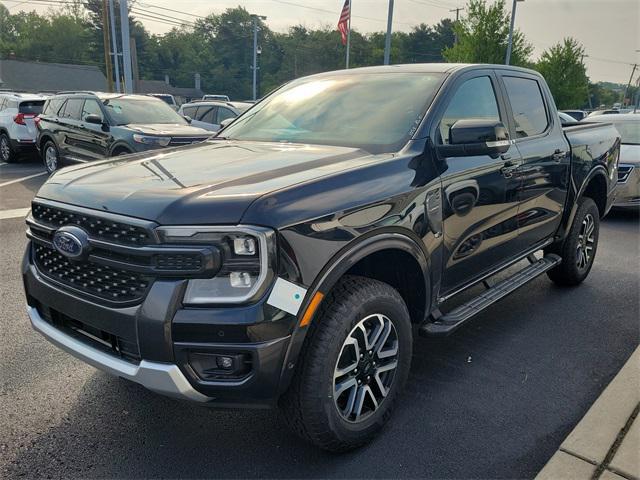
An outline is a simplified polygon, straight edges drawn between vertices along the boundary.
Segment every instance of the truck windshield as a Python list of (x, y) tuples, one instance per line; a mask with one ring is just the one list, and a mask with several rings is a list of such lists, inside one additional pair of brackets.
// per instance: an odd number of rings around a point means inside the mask
[(139, 124), (187, 124), (186, 120), (165, 103), (158, 99), (109, 98), (103, 102), (113, 121), (116, 125)]
[(354, 147), (373, 153), (395, 152), (405, 144), (417, 128), (442, 79), (442, 73), (389, 73), (341, 74), (307, 78), (292, 82), (261, 102), (223, 131), (223, 136), (229, 139), (319, 144)]

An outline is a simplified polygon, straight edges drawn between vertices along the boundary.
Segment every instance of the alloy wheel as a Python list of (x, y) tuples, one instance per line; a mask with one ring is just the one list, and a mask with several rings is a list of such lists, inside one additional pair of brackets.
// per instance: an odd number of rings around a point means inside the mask
[(380, 314), (372, 314), (360, 321), (351, 331), (344, 341), (334, 369), (334, 389), (333, 394), (335, 406), (342, 418), (350, 422), (360, 422), (374, 413), (389, 394), (398, 362), (398, 336), (394, 325), (387, 316)]
[(595, 238), (594, 234), (595, 230), (595, 221), (592, 214), (588, 213), (585, 217), (582, 222), (581, 228), (578, 237), (578, 242), (576, 256), (577, 267), (582, 270), (588, 267), (593, 258), (593, 250), (595, 242)]
[(6, 137), (2, 136), (1, 138), (0, 136), (0, 155), (3, 161), (8, 161), (10, 156), (10, 149), (8, 141)]
[(45, 155), (45, 163), (46, 167), (49, 172), (54, 172), (57, 168), (58, 159), (57, 158), (57, 153), (56, 148), (50, 145), (46, 148)]

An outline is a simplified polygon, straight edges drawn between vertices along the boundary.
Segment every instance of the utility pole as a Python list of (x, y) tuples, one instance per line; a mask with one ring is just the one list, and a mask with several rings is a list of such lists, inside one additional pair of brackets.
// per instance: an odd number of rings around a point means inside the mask
[(124, 89), (125, 93), (133, 93), (133, 86), (132, 67), (130, 47), (130, 34), (129, 30), (128, 7), (127, 0), (120, 0), (120, 14), (121, 24), (122, 44), (123, 56), (124, 78)]
[(384, 60), (384, 65), (389, 65), (390, 61), (391, 36), (392, 32), (392, 23), (394, 4), (394, 0), (389, 0), (388, 7), (388, 12), (387, 29), (385, 41)]
[(105, 70), (107, 81), (107, 87), (109, 92), (113, 92), (113, 78), (112, 65), (110, 55), (110, 47), (108, 11), (107, 0), (102, 0), (102, 26), (103, 40), (105, 63)]
[(252, 15), (253, 23), (253, 64), (252, 68), (253, 72), (253, 90), (252, 88), (254, 102), (257, 98), (257, 73), (258, 65), (257, 67), (258, 45), (258, 19), (266, 20), (267, 16)]
[(621, 102), (622, 106), (626, 105), (625, 104), (626, 96), (631, 83), (636, 69), (638, 66), (637, 64), (633, 64), (633, 67), (631, 75), (623, 93), (622, 101)]
[(116, 86), (116, 90), (119, 94), (121, 92), (119, 64), (117, 43), (114, 6), (113, 4), (114, 0), (106, 0), (109, 4), (109, 10), (111, 34), (111, 38), (113, 46), (113, 50), (112, 54), (115, 67)]
[(510, 60), (512, 48), (513, 38), (514, 27), (516, 12), (516, 6), (518, 1), (525, 1), (523, 0), (513, 0), (513, 4), (512, 6), (510, 26), (506, 56), (505, 61), (505, 65), (510, 65)]
[[(457, 8), (449, 10), (449, 12), (456, 12), (456, 16), (455, 23), (457, 25), (459, 21), (459, 12), (465, 8), (461, 7), (457, 7)], [(457, 44), (458, 42), (458, 36), (457, 32), (454, 32), (454, 44)]]

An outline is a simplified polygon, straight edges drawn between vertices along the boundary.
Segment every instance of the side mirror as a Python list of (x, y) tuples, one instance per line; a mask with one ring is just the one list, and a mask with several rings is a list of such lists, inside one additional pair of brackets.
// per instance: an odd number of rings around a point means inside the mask
[(192, 123), (192, 119), (191, 117), (186, 115), (182, 115), (185, 120), (190, 124)]
[(227, 118), (223, 120), (222, 120), (220, 124), (220, 129), (223, 129), (235, 120), (235, 118)]
[(445, 157), (456, 157), (465, 156), (486, 155), (495, 158), (509, 150), (511, 143), (507, 129), (502, 122), (496, 120), (474, 119), (462, 119), (455, 122), (449, 129), (449, 144), (439, 146), (438, 150), (441, 155)]
[(102, 125), (103, 123), (103, 119), (101, 116), (94, 114), (90, 114), (85, 117), (84, 121), (91, 124)]

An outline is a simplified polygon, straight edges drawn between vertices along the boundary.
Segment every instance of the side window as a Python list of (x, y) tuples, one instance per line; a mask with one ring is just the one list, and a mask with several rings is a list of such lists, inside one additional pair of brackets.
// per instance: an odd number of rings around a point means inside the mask
[(223, 107), (219, 107), (218, 109), (217, 122), (215, 123), (219, 124), (224, 120), (228, 118), (235, 118), (237, 115), (231, 110), (227, 108)]
[(456, 92), (450, 102), (444, 114), (439, 127), (442, 144), (449, 144), (449, 129), (457, 120), (464, 119), (473, 119), (500, 120), (498, 105), (490, 77), (488, 76), (482, 76), (468, 80), (461, 85)]
[(188, 116), (192, 118), (194, 118), (196, 110), (196, 107), (194, 106), (186, 106), (184, 107), (183, 108), (183, 115)]
[(65, 100), (58, 98), (52, 98), (47, 101), (44, 112), (45, 114), (54, 116), (58, 115), (59, 111), (61, 111), (61, 108)]
[(4, 98), (0, 98), (0, 110), (1, 112), (4, 108), (5, 102), (6, 104), (6, 99)]
[(196, 116), (198, 120), (207, 123), (213, 124), (215, 123), (214, 119), (215, 107), (211, 106), (200, 106)]
[(92, 99), (86, 99), (82, 111), (81, 119), (84, 121), (88, 115), (96, 115), (103, 119), (103, 114), (97, 101)]
[(80, 98), (72, 98), (67, 100), (63, 113), (61, 109), (60, 117), (68, 119), (73, 119), (78, 120), (80, 119), (82, 107), (84, 100)]
[(544, 101), (540, 87), (537, 81), (525, 78), (505, 76), (503, 78), (507, 92), (508, 97), (511, 105), (516, 126), (516, 138), (522, 138), (537, 135), (542, 133), (547, 129), (548, 123), (548, 119)]

